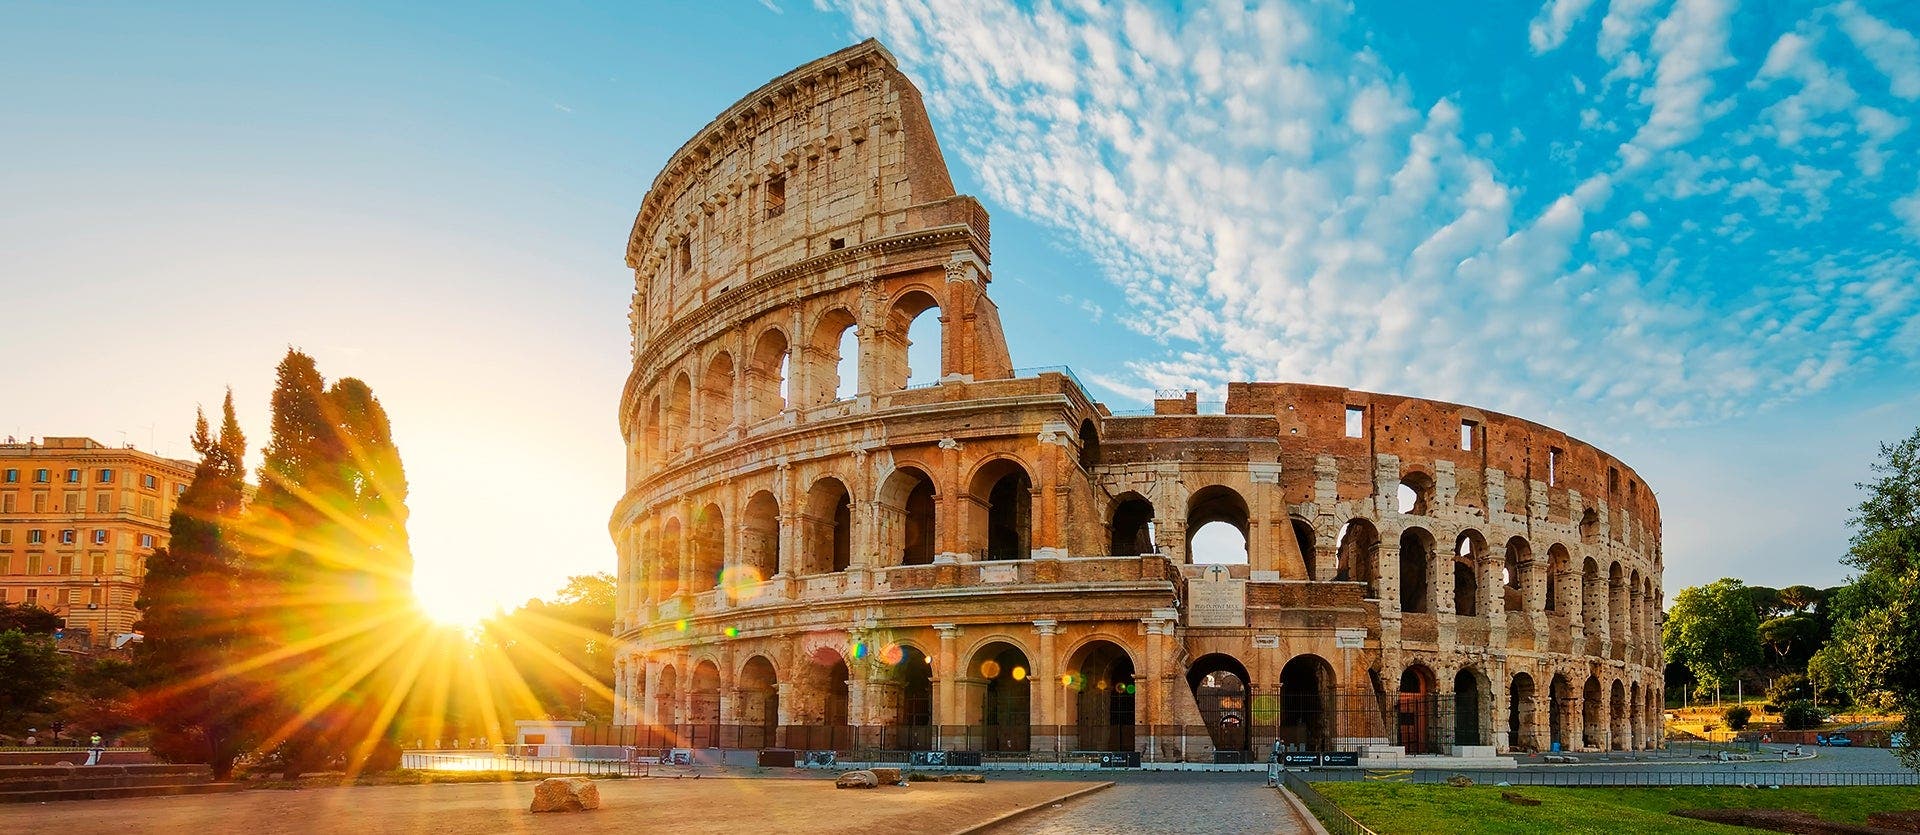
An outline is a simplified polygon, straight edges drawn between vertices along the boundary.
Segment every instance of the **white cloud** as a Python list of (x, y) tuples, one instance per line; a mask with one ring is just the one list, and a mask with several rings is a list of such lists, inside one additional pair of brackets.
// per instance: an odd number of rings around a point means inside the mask
[(1698, 136), (1702, 123), (1714, 113), (1706, 101), (1713, 88), (1712, 73), (1733, 64), (1727, 47), (1732, 0), (1676, 0), (1671, 13), (1656, 26), (1651, 40), (1655, 83), (1641, 95), (1642, 102), (1652, 107), (1652, 113), (1631, 142), (1640, 150), (1656, 151), (1682, 144)]
[(1602, 21), (1596, 47), (1602, 57), (1610, 60), (1620, 57), (1631, 44), (1642, 36), (1652, 24), (1652, 13), (1662, 0), (1611, 0), (1607, 12)]
[(1563, 44), (1574, 26), (1584, 18), (1592, 4), (1593, 0), (1550, 0), (1539, 12), (1529, 26), (1529, 42), (1534, 53), (1539, 54), (1554, 50)]
[(1903, 198), (1896, 200), (1890, 205), (1894, 214), (1902, 223), (1905, 234), (1916, 241), (1920, 241), (1920, 188), (1916, 188), (1914, 192)]
[(1843, 30), (1879, 72), (1888, 78), (1892, 94), (1906, 100), (1920, 100), (1920, 41), (1912, 33), (1894, 27), (1862, 10), (1857, 3), (1850, 0), (1833, 8)]

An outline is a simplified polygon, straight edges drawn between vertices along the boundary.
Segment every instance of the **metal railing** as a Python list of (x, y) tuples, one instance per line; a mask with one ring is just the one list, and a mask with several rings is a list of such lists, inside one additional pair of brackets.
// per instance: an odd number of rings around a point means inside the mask
[(1465, 776), (1478, 785), (1509, 785), (1579, 787), (1719, 787), (1758, 786), (1812, 787), (1920, 786), (1920, 772), (1848, 772), (1796, 771), (1753, 768), (1741, 763), (1727, 768), (1710, 770), (1653, 767), (1615, 770), (1600, 768), (1564, 769), (1537, 769), (1533, 768), (1490, 770), (1418, 769), (1385, 770), (1369, 769), (1315, 770), (1303, 779), (1319, 782), (1389, 782), (1423, 784), (1444, 784), (1454, 776)]
[(1285, 788), (1301, 800), (1329, 832), (1339, 835), (1375, 835), (1375, 832), (1348, 814), (1333, 801), (1321, 794), (1295, 772), (1283, 770), (1281, 777)]
[(644, 776), (653, 765), (634, 761), (539, 757), (525, 756), (509, 753), (475, 751), (471, 752), (407, 752), (402, 754), (401, 767), (407, 769), (457, 773), (520, 773), (577, 776)]

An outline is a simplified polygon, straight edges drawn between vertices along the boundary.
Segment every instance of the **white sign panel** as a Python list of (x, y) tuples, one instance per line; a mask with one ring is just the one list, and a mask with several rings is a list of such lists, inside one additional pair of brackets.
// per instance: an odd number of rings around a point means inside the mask
[(1343, 649), (1359, 649), (1364, 647), (1367, 636), (1367, 630), (1358, 628), (1344, 628), (1335, 630), (1336, 647)]
[(1187, 587), (1191, 598), (1188, 602), (1187, 625), (1191, 627), (1244, 627), (1246, 623), (1246, 581), (1224, 577), (1217, 579), (1202, 579), (1191, 581)]

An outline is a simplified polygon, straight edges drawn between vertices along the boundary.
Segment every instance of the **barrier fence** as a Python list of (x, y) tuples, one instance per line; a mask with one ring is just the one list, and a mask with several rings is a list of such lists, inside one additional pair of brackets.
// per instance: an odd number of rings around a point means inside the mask
[(1452, 769), (1327, 769), (1310, 771), (1300, 777), (1309, 782), (1388, 782), (1442, 785), (1455, 776), (1465, 776), (1479, 785), (1590, 787), (1724, 787), (1747, 786), (1819, 787), (1920, 786), (1920, 772), (1861, 772), (1797, 771), (1757, 768), (1742, 764), (1708, 770), (1689, 768), (1573, 769), (1456, 770)]
[(1334, 802), (1323, 795), (1297, 773), (1289, 771), (1282, 774), (1285, 787), (1301, 800), (1329, 832), (1335, 835), (1376, 835), (1373, 831), (1348, 814)]

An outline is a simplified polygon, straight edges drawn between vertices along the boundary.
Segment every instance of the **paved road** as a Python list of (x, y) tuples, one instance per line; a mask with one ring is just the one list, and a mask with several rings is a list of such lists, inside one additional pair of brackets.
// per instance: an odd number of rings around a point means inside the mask
[(996, 833), (1036, 833), (1040, 835), (1103, 835), (1140, 832), (1218, 835), (1245, 833), (1303, 833), (1310, 831), (1298, 820), (1276, 790), (1266, 786), (1264, 772), (1199, 773), (1119, 772), (1099, 776), (1116, 781), (1115, 786), (1018, 819), (991, 830)]

